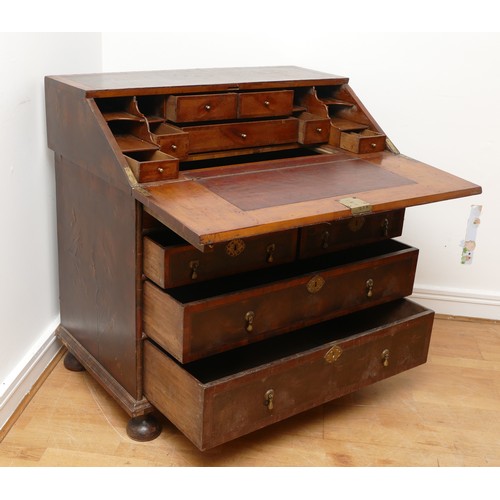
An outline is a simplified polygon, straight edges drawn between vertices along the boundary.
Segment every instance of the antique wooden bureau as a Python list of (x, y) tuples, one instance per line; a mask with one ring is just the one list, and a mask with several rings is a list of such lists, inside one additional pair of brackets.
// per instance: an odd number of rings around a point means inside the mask
[(405, 298), (412, 293), (418, 251), (392, 238), (401, 236), (405, 207), (481, 193), (480, 187), (400, 154), (351, 89), (346, 78), (295, 67), (263, 67), (55, 76), (45, 78), (48, 144), (55, 153), (61, 320), (57, 335), (69, 350), (64, 362), (70, 370), (87, 369), (129, 414), (128, 434), (135, 440), (151, 440), (161, 432), (161, 413), (203, 451), (426, 362), (434, 313)]

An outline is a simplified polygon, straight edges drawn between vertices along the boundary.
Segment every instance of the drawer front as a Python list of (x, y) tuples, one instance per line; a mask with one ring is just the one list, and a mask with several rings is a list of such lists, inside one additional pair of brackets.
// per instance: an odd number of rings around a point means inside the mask
[(291, 262), (296, 258), (297, 236), (298, 231), (294, 230), (286, 231), (250, 238), (232, 240), (226, 243), (214, 245), (213, 251), (203, 253), (188, 244), (171, 244), (165, 234), (153, 235), (144, 239), (144, 263), (143, 267), (144, 273), (147, 277), (163, 288), (169, 288), (196, 283), (220, 277), (262, 268), (267, 268), (280, 264)]
[[(144, 332), (182, 362), (186, 362), (256, 341), (357, 310), (369, 307), (411, 294), (417, 260), (418, 250), (398, 244), (395, 250), (370, 258), (282, 279), (261, 285), (251, 281), (246, 282), (239, 276), (223, 283), (224, 287), (217, 289), (212, 281), (205, 287), (213, 296), (196, 295), (200, 288), (173, 291), (169, 294), (146, 282), (144, 286)], [(164, 311), (168, 311), (171, 318), (178, 318), (175, 322), (167, 318)], [(333, 254), (333, 258), (328, 263), (335, 262), (337, 255)]]
[(297, 142), (298, 132), (298, 120), (294, 118), (289, 118), (281, 120), (274, 120), (258, 122), (247, 122), (187, 127), (182, 129), (189, 133), (190, 153), (198, 153), (211, 151), (237, 149), (259, 146), (285, 144)]
[(227, 93), (223, 94), (187, 95), (179, 96), (171, 96), (167, 99), (166, 112), (166, 116), (168, 120), (178, 123), (194, 122), (201, 121), (211, 121), (233, 119), (237, 118), (238, 96), (234, 93)]
[(300, 120), (299, 129), (299, 142), (302, 144), (319, 144), (328, 142), (330, 134), (330, 123), (329, 119), (324, 119), (319, 118), (315, 119), (308, 119)]
[(151, 134), (156, 144), (158, 144), (162, 152), (180, 159), (187, 157), (189, 149), (189, 135), (176, 127), (164, 123), (153, 126)]
[(243, 93), (238, 95), (238, 118), (254, 118), (261, 117), (282, 116), (291, 115), (293, 108), (293, 98), (294, 94), (292, 90), (285, 90), (281, 91), (257, 92)]
[(408, 301), (402, 300), (303, 330), (287, 336), (262, 342), (231, 353), (226, 353), (182, 367), (155, 345), (146, 342), (144, 353), (144, 388), (147, 399), (181, 430), (199, 449), (208, 449), (334, 399), (426, 362), (434, 313)]
[(128, 155), (124, 155), (138, 182), (141, 183), (153, 182), (176, 178), (178, 174), (179, 160), (160, 151), (153, 152), (148, 151), (144, 152), (130, 153)]
[(324, 254), (341, 249), (357, 245), (369, 243), (389, 238), (393, 238), (402, 235), (404, 216), (404, 209), (400, 210), (363, 216), (359, 216), (301, 228), (300, 233), (299, 258), (306, 258)]
[(383, 151), (385, 148), (385, 135), (369, 130), (364, 130), (360, 132), (342, 132), (340, 135), (340, 148), (356, 153), (367, 153)]

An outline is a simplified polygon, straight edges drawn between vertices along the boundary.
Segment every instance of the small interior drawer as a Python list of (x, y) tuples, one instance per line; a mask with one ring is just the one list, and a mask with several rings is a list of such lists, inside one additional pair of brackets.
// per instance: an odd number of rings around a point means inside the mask
[(238, 95), (238, 118), (252, 118), (278, 116), (286, 116), (292, 114), (294, 93), (292, 90), (281, 90), (277, 91), (255, 92), (242, 93)]
[(201, 450), (211, 448), (309, 409), (426, 362), (434, 313), (410, 301), (399, 300), (390, 303), (255, 344), (181, 366), (158, 346), (147, 340), (144, 345), (144, 393), (148, 400), (158, 409)]
[(143, 329), (145, 334), (154, 340), (176, 358), (183, 363), (315, 323), (351, 312), (410, 295), (412, 291), (417, 260), (418, 250), (393, 240), (342, 252), (338, 252), (273, 268), (164, 291), (148, 281), (144, 282), (143, 309)]
[(330, 134), (330, 119), (324, 118), (307, 113), (302, 113), (299, 117), (299, 131), (298, 142), (302, 144), (319, 144), (328, 142)]
[(278, 120), (254, 121), (220, 124), (206, 125), (183, 127), (184, 131), (189, 133), (190, 153), (199, 153), (212, 151), (238, 149), (250, 147), (285, 144), (297, 142), (298, 132), (298, 120), (294, 118), (287, 118)]
[(367, 129), (360, 131), (355, 131), (341, 132), (340, 137), (340, 147), (354, 153), (366, 153), (383, 151), (385, 148), (385, 143), (386, 135)]
[(233, 93), (225, 93), (223, 94), (214, 94), (169, 96), (166, 103), (166, 115), (167, 119), (176, 123), (181, 123), (203, 121), (211, 121), (231, 119), (237, 118), (238, 98), (237, 94)]
[(159, 145), (161, 151), (180, 159), (187, 157), (189, 148), (189, 135), (178, 127), (165, 123), (154, 123), (150, 125), (151, 129), (151, 135), (155, 143)]
[(159, 151), (140, 151), (136, 152), (129, 152), (125, 157), (138, 182), (142, 183), (159, 181), (177, 178), (179, 166), (179, 159)]
[(366, 215), (362, 215), (301, 228), (300, 233), (299, 258), (307, 258), (358, 245), (396, 237), (402, 234), (405, 210), (400, 210)]
[(297, 237), (298, 230), (294, 229), (250, 238), (232, 240), (228, 242), (214, 245), (212, 251), (203, 253), (187, 243), (171, 231), (161, 231), (144, 237), (143, 262), (143, 272), (150, 279), (163, 288), (169, 288), (196, 283), (220, 277), (262, 268), (268, 268), (293, 261), (296, 257)]

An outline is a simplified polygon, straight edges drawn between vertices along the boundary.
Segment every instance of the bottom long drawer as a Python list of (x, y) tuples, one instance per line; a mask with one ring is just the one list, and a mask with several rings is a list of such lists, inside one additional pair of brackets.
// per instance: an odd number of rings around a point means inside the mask
[(208, 449), (381, 380), (426, 362), (434, 313), (408, 300), (400, 300), (320, 324), (292, 333), (184, 365), (180, 364), (149, 340), (144, 343), (144, 389), (147, 399), (189, 438), (201, 450)]

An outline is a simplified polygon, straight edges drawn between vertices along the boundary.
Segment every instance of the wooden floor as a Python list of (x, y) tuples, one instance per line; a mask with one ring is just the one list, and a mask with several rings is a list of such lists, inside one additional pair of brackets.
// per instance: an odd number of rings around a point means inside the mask
[(167, 421), (160, 437), (149, 443), (137, 443), (128, 438), (125, 431), (127, 417), (86, 372), (78, 373), (65, 371), (61, 360), (0, 444), (0, 466), (303, 466), (500, 466), (500, 324), (439, 319), (435, 322), (428, 363), (318, 408), (204, 453), (199, 451)]

